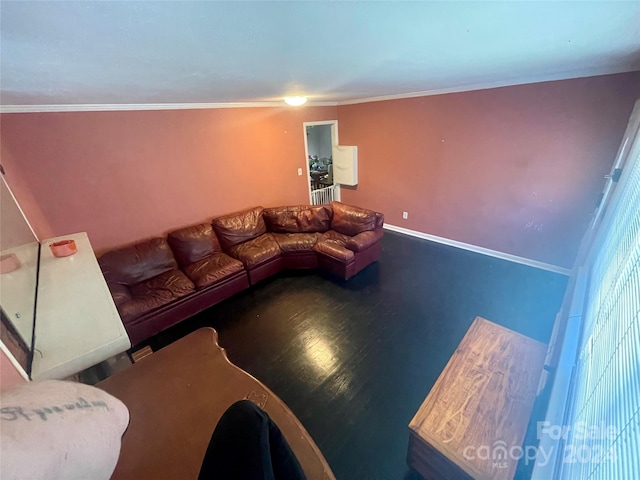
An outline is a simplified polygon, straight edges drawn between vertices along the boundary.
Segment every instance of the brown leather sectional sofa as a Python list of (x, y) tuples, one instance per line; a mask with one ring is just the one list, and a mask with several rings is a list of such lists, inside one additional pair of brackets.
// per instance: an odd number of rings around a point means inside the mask
[(322, 206), (292, 206), (269, 208), (257, 207), (216, 218), (211, 222), (171, 231), (166, 238), (155, 238), (103, 254), (98, 260), (128, 334), (134, 345), (284, 269), (320, 268), (346, 280), (380, 257), (384, 218), (381, 213), (336, 202)]

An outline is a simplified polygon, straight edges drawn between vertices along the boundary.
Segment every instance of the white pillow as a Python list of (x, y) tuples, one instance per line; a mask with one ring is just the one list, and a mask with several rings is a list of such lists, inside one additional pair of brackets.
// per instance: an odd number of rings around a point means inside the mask
[(29, 383), (0, 393), (0, 470), (2, 479), (71, 479), (94, 480), (109, 479), (115, 469), (121, 446), (121, 438), (129, 422), (129, 413), (127, 407), (120, 400), (97, 388), (79, 383), (58, 381), (46, 381)]

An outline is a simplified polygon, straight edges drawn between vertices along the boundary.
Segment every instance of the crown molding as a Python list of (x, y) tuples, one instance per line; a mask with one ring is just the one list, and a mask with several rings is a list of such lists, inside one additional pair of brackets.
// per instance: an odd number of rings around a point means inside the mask
[(146, 104), (59, 104), (37, 105), (0, 105), (0, 113), (25, 113), (123, 111), (168, 110), (214, 109), (231, 108), (299, 108), (337, 106), (342, 106), (391, 100), (395, 100), (464, 92), (545, 82), (566, 80), (596, 76), (635, 72), (640, 70), (640, 64), (629, 64), (615, 67), (602, 67), (583, 70), (541, 75), (523, 78), (428, 90), (415, 92), (378, 96), (331, 102), (309, 102), (299, 107), (291, 107), (279, 101), (214, 103), (168, 103)]
[(597, 76), (625, 73), (630, 73), (640, 70), (640, 65), (624, 65), (626, 66), (608, 67), (603, 67), (584, 70), (541, 75), (523, 78), (461, 86), (452, 87), (400, 94), (369, 97), (357, 99), (341, 101), (336, 102), (338, 106), (351, 105), (365, 103), (421, 97), (488, 89), (554, 81), (567, 80)]
[(225, 103), (173, 103), (151, 104), (62, 104), (40, 105), (0, 105), (0, 113), (35, 113), (58, 112), (88, 112), (111, 111), (140, 111), (163, 110), (182, 110), (205, 109), (240, 108), (280, 108), (295, 109), (312, 107), (337, 106), (337, 102), (311, 102), (299, 107), (291, 107), (279, 101), (272, 102), (247, 102)]

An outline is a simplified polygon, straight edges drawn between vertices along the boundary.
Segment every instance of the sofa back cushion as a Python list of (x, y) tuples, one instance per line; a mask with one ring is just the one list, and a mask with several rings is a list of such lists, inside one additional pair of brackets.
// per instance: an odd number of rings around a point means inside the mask
[(265, 209), (263, 214), (268, 230), (275, 233), (307, 233), (326, 232), (330, 227), (332, 212), (330, 207), (326, 206), (292, 206), (269, 208)]
[(333, 211), (333, 215), (331, 223), (331, 229), (336, 231), (345, 235), (354, 236), (364, 231), (370, 231), (375, 229), (379, 220), (377, 217), (376, 212), (358, 207), (348, 205), (332, 200), (331, 205)]
[(115, 283), (132, 286), (173, 269), (177, 268), (177, 264), (167, 241), (163, 238), (154, 238), (137, 244), (108, 252), (99, 257), (99, 263), (106, 280)]
[(210, 223), (205, 223), (176, 230), (168, 234), (167, 240), (179, 265), (186, 266), (198, 261), (215, 253), (223, 251)]
[(213, 220), (212, 225), (223, 249), (228, 249), (233, 246), (255, 238), (267, 232), (265, 222), (262, 215), (264, 208), (260, 206), (220, 217)]

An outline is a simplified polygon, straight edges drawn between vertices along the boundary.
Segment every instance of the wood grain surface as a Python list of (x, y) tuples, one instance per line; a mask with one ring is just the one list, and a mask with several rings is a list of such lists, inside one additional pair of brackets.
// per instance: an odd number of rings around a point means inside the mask
[(513, 479), (518, 461), (518, 457), (527, 427), (546, 353), (546, 345), (477, 316), (410, 424), (409, 464), (427, 478), (453, 479), (457, 478), (494, 479)]

